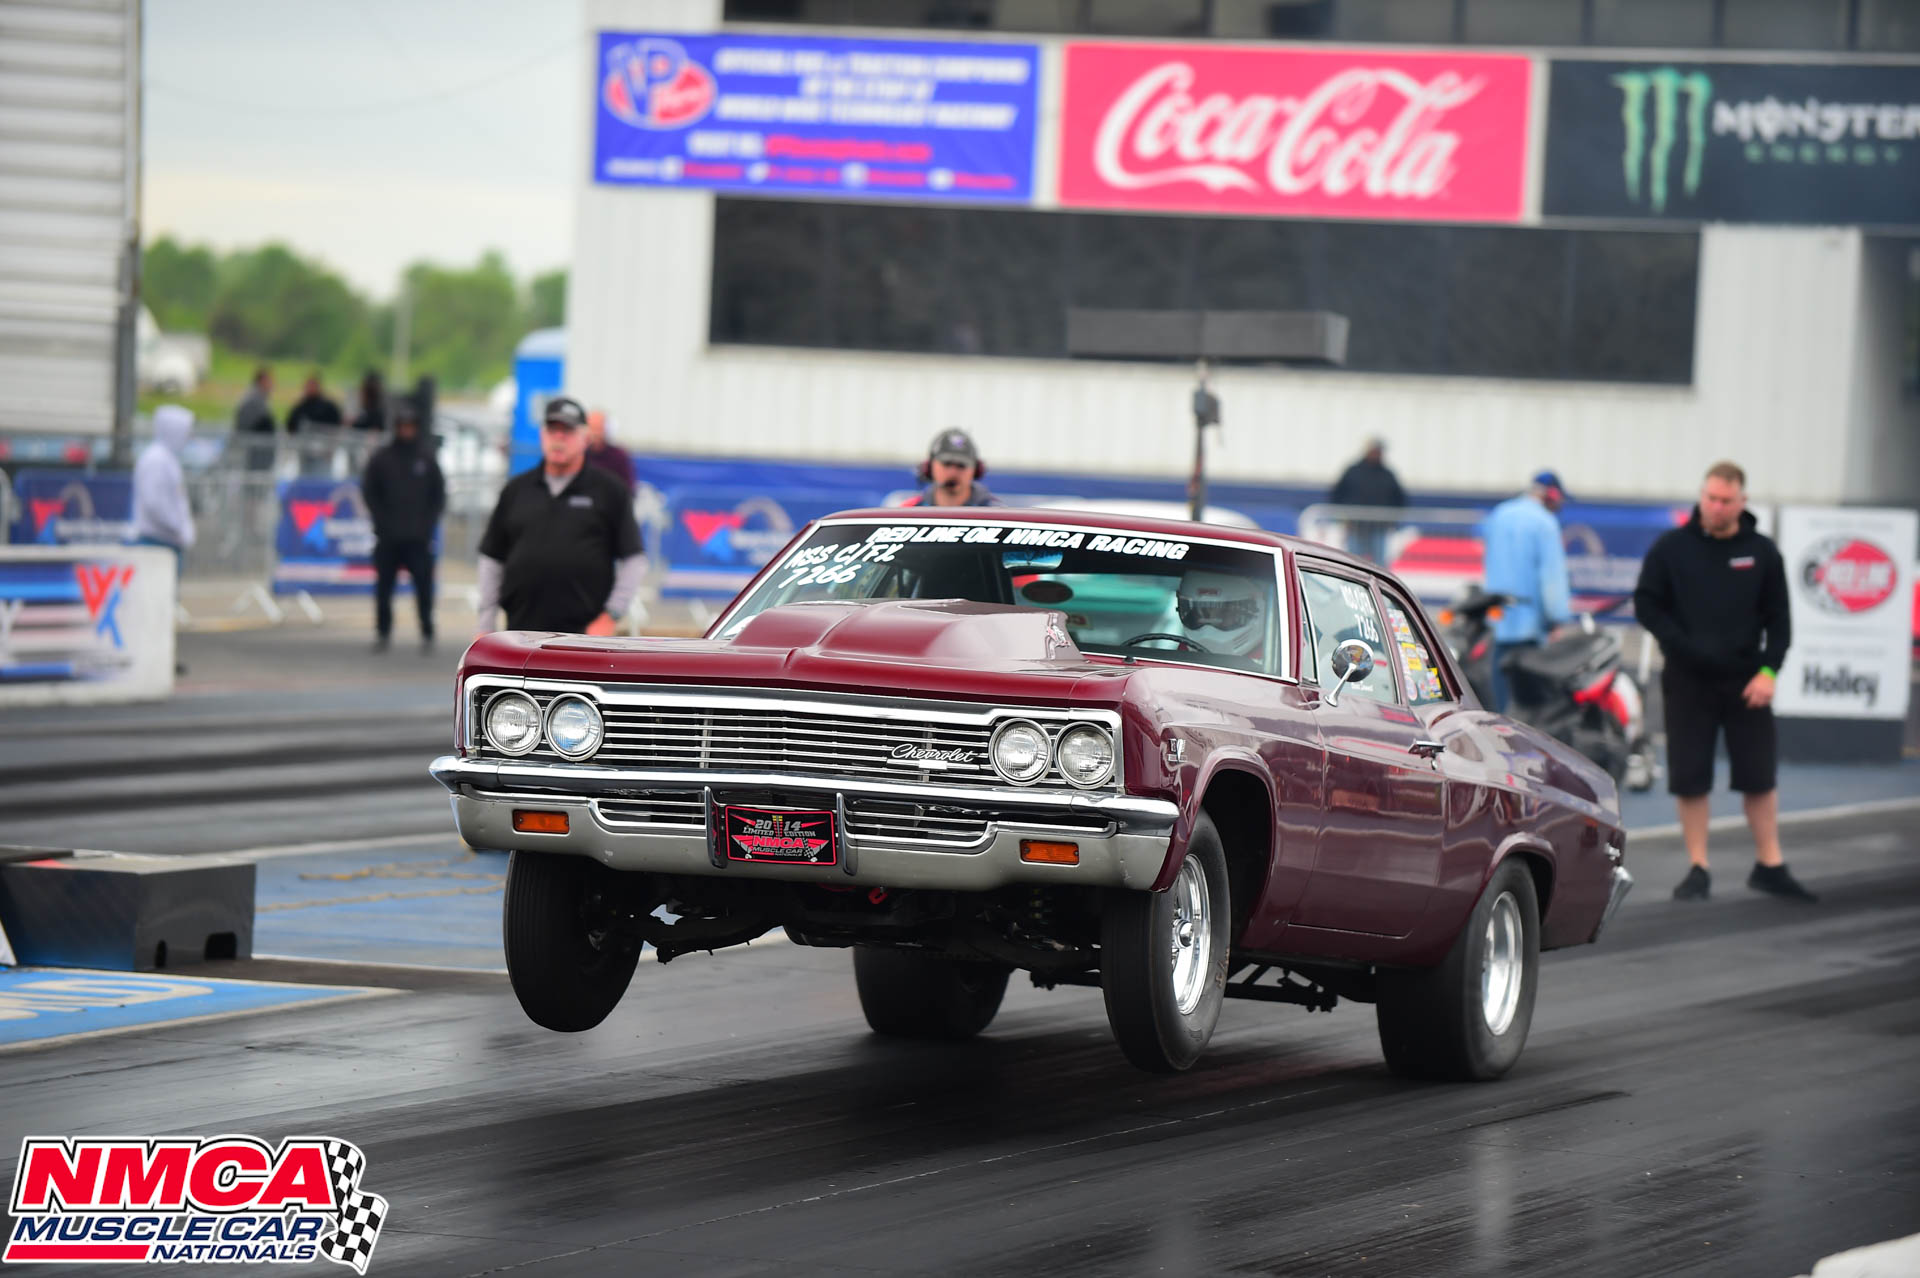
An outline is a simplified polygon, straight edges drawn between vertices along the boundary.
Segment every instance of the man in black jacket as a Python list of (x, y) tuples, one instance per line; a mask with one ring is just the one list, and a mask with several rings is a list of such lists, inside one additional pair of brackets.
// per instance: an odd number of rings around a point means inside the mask
[(376, 537), (373, 558), (376, 574), (376, 652), (389, 647), (393, 621), (391, 603), (399, 569), (405, 569), (412, 582), (417, 606), (423, 649), (433, 646), (434, 559), (432, 542), (445, 506), (445, 483), (431, 445), (422, 439), (417, 407), (403, 398), (394, 405), (393, 440), (370, 457), (361, 485)]
[(319, 374), (315, 372), (309, 375), (304, 382), (301, 397), (289, 412), (286, 427), (288, 434), (298, 434), (315, 429), (338, 428), (344, 423), (340, 406), (325, 394)]
[[(1369, 441), (1363, 456), (1347, 468), (1329, 494), (1330, 503), (1341, 506), (1385, 508), (1400, 508), (1408, 504), (1405, 492), (1393, 471), (1384, 463), (1385, 441), (1377, 438)], [(1392, 523), (1369, 520), (1349, 520), (1347, 524), (1347, 550), (1377, 563), (1386, 563), (1386, 537), (1393, 527)]]
[(1646, 555), (1633, 599), (1638, 620), (1661, 645), (1670, 792), (1675, 795), (1691, 869), (1673, 893), (1677, 900), (1705, 900), (1711, 891), (1707, 852), (1709, 811), (1717, 736), (1724, 728), (1733, 789), (1741, 792), (1758, 859), (1747, 882), (1752, 889), (1806, 902), (1816, 899), (1786, 869), (1778, 840), (1775, 725), (1771, 707), (1776, 676), (1791, 640), (1789, 601), (1783, 558), (1746, 508), (1745, 473), (1733, 462), (1720, 462), (1707, 471), (1698, 503), (1687, 523), (1662, 535)]

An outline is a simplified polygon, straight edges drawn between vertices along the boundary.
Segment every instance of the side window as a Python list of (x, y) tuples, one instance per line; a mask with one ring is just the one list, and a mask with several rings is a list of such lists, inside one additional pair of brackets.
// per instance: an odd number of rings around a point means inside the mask
[(1385, 595), (1385, 613), (1405, 685), (1414, 704), (1420, 705), (1453, 699), (1437, 661), (1433, 655), (1426, 635), (1403, 600), (1390, 593)]
[(1301, 573), (1302, 593), (1312, 620), (1311, 654), (1315, 676), (1323, 689), (1331, 689), (1337, 681), (1332, 670), (1333, 653), (1340, 643), (1354, 639), (1363, 640), (1375, 655), (1376, 665), (1372, 674), (1363, 680), (1348, 684), (1341, 696), (1360, 695), (1385, 703), (1398, 703), (1399, 697), (1390, 663), (1393, 659), (1369, 587), (1364, 583), (1307, 569)]

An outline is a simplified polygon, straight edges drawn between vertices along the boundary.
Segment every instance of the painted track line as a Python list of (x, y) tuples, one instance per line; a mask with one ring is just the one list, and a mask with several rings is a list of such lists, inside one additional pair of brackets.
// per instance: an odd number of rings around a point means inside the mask
[(434, 843), (466, 847), (456, 831), (448, 829), (438, 832), (392, 835), (274, 845), (263, 845), (229, 851), (180, 855), (179, 860), (186, 861), (199, 857), (261, 861), (331, 853), (365, 851), (379, 848), (420, 846)]
[[(1920, 809), (1920, 796), (1868, 801), (1780, 813), (1777, 822), (1782, 825), (1895, 813)], [(1630, 839), (1677, 837), (1683, 832), (1678, 822), (1666, 825), (1630, 828), (1626, 832)], [(1709, 832), (1743, 829), (1746, 823), (1745, 815), (1733, 814), (1714, 818), (1708, 824)]]
[(282, 1012), (339, 1005), (348, 1002), (403, 993), (399, 990), (374, 988), (343, 990), (340, 994), (291, 1003), (282, 1003), (252, 1008), (245, 1008), (161, 1021), (153, 1021), (78, 1031), (73, 1033), (0, 1045), (0, 1053), (26, 1052), (42, 1048), (134, 1033), (162, 1031)]
[(251, 957), (255, 959), (298, 964), (387, 971), (469, 975), (507, 975), (506, 967), (470, 967), (448, 964), (437, 964), (314, 957), (300, 955), (256, 952)]

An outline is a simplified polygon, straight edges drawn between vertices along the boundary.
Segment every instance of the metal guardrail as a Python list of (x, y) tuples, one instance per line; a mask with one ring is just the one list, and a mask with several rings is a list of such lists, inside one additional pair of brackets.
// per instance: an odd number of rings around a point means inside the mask
[(1356, 506), (1321, 503), (1303, 508), (1298, 519), (1300, 537), (1329, 545), (1385, 565), (1389, 560), (1389, 544), (1402, 530), (1432, 527), (1474, 530), (1486, 517), (1486, 510), (1469, 508)]

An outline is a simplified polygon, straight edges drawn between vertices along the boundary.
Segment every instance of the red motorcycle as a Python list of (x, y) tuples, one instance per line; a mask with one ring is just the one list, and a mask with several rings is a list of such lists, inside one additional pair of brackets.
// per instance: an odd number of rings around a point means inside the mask
[[(1581, 615), (1576, 627), (1561, 630), (1537, 647), (1509, 653), (1505, 668), (1510, 695), (1509, 715), (1549, 733), (1605, 767), (1619, 785), (1636, 792), (1651, 789), (1658, 772), (1657, 758), (1646, 724), (1644, 698), (1634, 678), (1622, 667), (1620, 635), (1595, 621), (1625, 604), (1624, 596), (1595, 613)], [(1488, 592), (1472, 584), (1438, 618), (1444, 637), (1483, 705), (1491, 707), (1492, 624), (1510, 598)]]

